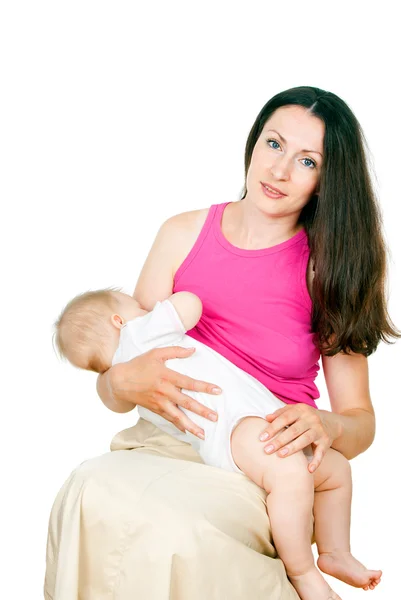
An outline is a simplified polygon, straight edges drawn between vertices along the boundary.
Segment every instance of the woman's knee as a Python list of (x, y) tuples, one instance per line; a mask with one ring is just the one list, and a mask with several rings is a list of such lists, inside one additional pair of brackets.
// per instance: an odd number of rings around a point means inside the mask
[(98, 486), (107, 485), (107, 482), (110, 481), (110, 465), (106, 455), (103, 455), (88, 459), (78, 465), (71, 473), (64, 486), (68, 483), (70, 487), (84, 489), (93, 485)]
[[(139, 473), (139, 465), (132, 455), (128, 457), (129, 451), (111, 452), (84, 461), (74, 469), (58, 494), (62, 497), (61, 509), (67, 505), (71, 506), (78, 505), (86, 523), (94, 522), (100, 518), (106, 522), (111, 518), (115, 519), (119, 513), (122, 517), (125, 512), (131, 512), (128, 508), (128, 504), (133, 504), (140, 496), (147, 481), (143, 481)], [(137, 481), (134, 476), (138, 473)], [(127, 459), (132, 457), (132, 461)]]

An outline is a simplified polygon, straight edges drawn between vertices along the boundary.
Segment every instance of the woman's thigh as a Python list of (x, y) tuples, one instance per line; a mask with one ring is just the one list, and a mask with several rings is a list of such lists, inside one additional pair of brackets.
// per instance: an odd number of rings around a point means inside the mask
[[(218, 600), (226, 597), (232, 600), (269, 597), (273, 600), (293, 600), (297, 598), (272, 544), (270, 525), (266, 511), (265, 492), (243, 475), (208, 466), (197, 460), (160, 457), (159, 452), (185, 453), (187, 449), (175, 448), (171, 437), (157, 432), (150, 443), (136, 435), (136, 450), (117, 450), (84, 462), (70, 475), (55, 500), (49, 523), (45, 592), (46, 600), (105, 600), (114, 597), (125, 600), (135, 597), (156, 600), (203, 600), (205, 596)], [(134, 436), (130, 435), (130, 442), (123, 441), (129, 447)]]

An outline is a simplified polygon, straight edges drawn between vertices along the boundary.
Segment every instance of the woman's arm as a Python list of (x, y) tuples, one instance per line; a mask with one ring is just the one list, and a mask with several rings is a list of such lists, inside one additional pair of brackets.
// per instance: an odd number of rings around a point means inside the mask
[(117, 399), (112, 392), (113, 389), (118, 389), (118, 385), (115, 381), (125, 377), (124, 376), (124, 363), (114, 365), (114, 366), (98, 376), (96, 388), (98, 394), (105, 406), (114, 412), (121, 413), (125, 413), (134, 409), (136, 405), (135, 403), (127, 401), (123, 399)]
[[(165, 360), (189, 357), (194, 350), (175, 346), (166, 348), (155, 348), (127, 362), (115, 365), (98, 377), (97, 390), (104, 404), (112, 411), (122, 413), (132, 410), (137, 404), (145, 407), (173, 423), (178, 429), (202, 436), (203, 430), (189, 419), (179, 406), (211, 420), (217, 420), (218, 415), (191, 397), (183, 393), (182, 389), (192, 390), (212, 394), (220, 393), (218, 386), (212, 383), (195, 380), (165, 367)], [(134, 298), (147, 310), (152, 310), (157, 302), (166, 299), (172, 295), (175, 270), (188, 252), (188, 237), (194, 228), (193, 222), (198, 224), (200, 211), (193, 211), (193, 219), (190, 213), (182, 213), (167, 220), (160, 228), (142, 269), (134, 293)], [(194, 234), (193, 243), (197, 240)]]
[(340, 353), (333, 357), (322, 356), (322, 360), (332, 411), (319, 410), (305, 404), (288, 405), (265, 417), (270, 424), (265, 430), (269, 437), (261, 440), (266, 446), (272, 446), (269, 453), (278, 452), (278, 456), (288, 456), (304, 448), (310, 444), (314, 444), (314, 457), (308, 468), (312, 472), (319, 466), (327, 449), (331, 447), (341, 452), (346, 458), (351, 459), (367, 449), (374, 439), (375, 427), (375, 417), (369, 391), (367, 358), (363, 355), (352, 353), (348, 355)]
[(351, 459), (363, 452), (372, 444), (375, 434), (375, 415), (370, 396), (368, 370), (368, 361), (366, 357), (360, 354), (351, 353), (351, 356), (340, 353), (332, 357), (322, 356), (322, 363), (331, 406), (332, 412), (322, 411), (323, 419), (337, 429), (337, 434), (332, 444), (333, 448), (341, 452), (346, 458)]
[[(149, 311), (153, 309), (158, 300), (164, 300), (172, 294), (173, 280), (172, 268), (174, 252), (174, 246), (171, 242), (172, 231), (178, 226), (174, 217), (162, 224), (148, 254), (138, 279), (134, 293), (134, 297), (141, 305), (145, 309)], [(122, 413), (129, 412), (137, 405), (123, 398), (118, 390), (122, 390), (128, 375), (125, 364), (113, 365), (109, 370), (98, 376), (97, 383), (97, 393), (106, 407), (115, 412)]]
[[(271, 452), (279, 451), (278, 455), (283, 456), (282, 451), (287, 450), (286, 457), (312, 443), (317, 444), (314, 454), (314, 459), (309, 466), (310, 472), (318, 467), (327, 449), (331, 447), (341, 452), (346, 458), (351, 459), (366, 450), (373, 441), (375, 433), (375, 417), (369, 390), (368, 365), (367, 358), (360, 354), (352, 353), (348, 355), (341, 352), (333, 357), (322, 355), (322, 363), (332, 411), (318, 410), (306, 405), (289, 405), (266, 416), (266, 420), (275, 426), (269, 425), (263, 433), (268, 435), (260, 441), (272, 440), (264, 445), (273, 447)], [(307, 278), (308, 291), (311, 295), (314, 274), (312, 261), (308, 263)], [(285, 427), (289, 427), (273, 440), (271, 438)]]

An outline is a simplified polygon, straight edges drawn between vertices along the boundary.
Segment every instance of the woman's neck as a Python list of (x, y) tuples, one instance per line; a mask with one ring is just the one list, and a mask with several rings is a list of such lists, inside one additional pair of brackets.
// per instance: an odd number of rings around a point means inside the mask
[(240, 201), (233, 202), (226, 207), (223, 214), (222, 225), (222, 231), (229, 242), (238, 247), (244, 249), (264, 249), (281, 243), (289, 239), (299, 232), (303, 227), (296, 223), (294, 225), (294, 217), (281, 218), (268, 216), (256, 206), (249, 201), (244, 199)]

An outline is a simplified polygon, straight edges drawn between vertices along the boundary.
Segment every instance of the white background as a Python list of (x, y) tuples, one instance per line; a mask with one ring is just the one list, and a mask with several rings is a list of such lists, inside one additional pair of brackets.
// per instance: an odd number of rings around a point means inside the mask
[[(239, 199), (243, 182), (243, 158), (247, 135), (261, 107), (274, 93), (299, 85), (311, 85), (332, 91), (344, 99), (354, 111), (365, 132), (370, 146), (383, 215), (386, 240), (389, 247), (389, 312), (396, 325), (401, 328), (400, 165), (399, 72), (399, 33), (388, 2), (381, 2), (375, 13), (365, 3), (153, 2), (55, 1), (5, 2), (0, 15), (1, 73), (1, 198), (2, 330), (1, 509), (2, 567), (1, 597), (42, 599), (47, 522), (54, 497), (71, 470), (88, 458), (108, 451), (111, 436), (136, 422), (136, 412), (118, 416), (104, 407), (95, 391), (96, 374), (81, 372), (58, 360), (52, 347), (52, 324), (67, 301), (79, 292), (116, 284), (130, 294), (159, 225), (172, 214)], [(372, 594), (376, 600), (394, 598), (399, 590), (399, 526), (398, 499), (401, 342), (381, 346), (369, 359), (371, 392), (377, 416), (377, 440), (366, 453), (352, 461), (354, 483), (352, 546), (355, 555), (369, 567), (383, 569), (382, 583)], [(347, 599), (365, 597), (363, 592), (331, 580), (337, 592)], [(317, 381), (321, 392), (320, 409), (329, 406), (322, 372)]]

